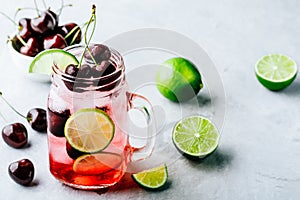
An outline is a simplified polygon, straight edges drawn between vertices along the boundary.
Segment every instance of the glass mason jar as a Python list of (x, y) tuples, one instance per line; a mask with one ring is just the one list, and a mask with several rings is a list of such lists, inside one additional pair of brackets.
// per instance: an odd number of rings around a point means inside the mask
[[(116, 50), (109, 48), (111, 55), (108, 62), (115, 67), (114, 71), (104, 76), (98, 77), (81, 78), (72, 76), (59, 69), (54, 63), (53, 68), (52, 83), (48, 98), (47, 104), (48, 132), (47, 130), (49, 152), (50, 170), (53, 176), (60, 181), (65, 184), (75, 188), (90, 190), (112, 186), (120, 180), (126, 171), (128, 165), (133, 159), (133, 154), (138, 153), (148, 156), (151, 154), (154, 144), (154, 137), (155, 129), (152, 108), (147, 99), (137, 94), (130, 93), (125, 78), (125, 68), (122, 56)], [(106, 148), (98, 152), (87, 153), (81, 152), (69, 144), (64, 132), (66, 122), (74, 112), (87, 108), (98, 109), (104, 111), (111, 119), (115, 126), (113, 138)], [(145, 114), (147, 125), (147, 133), (146, 144), (140, 148), (134, 148), (129, 143), (129, 122), (128, 111), (131, 109), (137, 109)], [(76, 45), (65, 49), (69, 52), (74, 55), (79, 59), (84, 51), (85, 47), (80, 45)], [(85, 60), (82, 64), (95, 65)]]

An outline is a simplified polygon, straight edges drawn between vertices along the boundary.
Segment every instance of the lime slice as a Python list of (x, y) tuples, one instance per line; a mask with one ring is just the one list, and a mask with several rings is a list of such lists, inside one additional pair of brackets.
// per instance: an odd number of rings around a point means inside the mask
[(133, 180), (139, 185), (147, 189), (159, 189), (163, 187), (167, 182), (168, 177), (168, 173), (166, 164), (164, 164), (158, 167), (143, 171), (132, 175)]
[(201, 116), (192, 116), (185, 118), (178, 122), (175, 126), (173, 130), (172, 137), (173, 142), (177, 149), (182, 153), (189, 156), (194, 157), (202, 158), (210, 154), (217, 148), (219, 140), (219, 134), (217, 129), (213, 123), (209, 120)]
[(84, 175), (93, 175), (105, 173), (109, 171), (117, 169), (121, 164), (122, 162), (122, 158), (119, 154), (104, 152), (101, 153), (91, 154), (81, 156), (76, 159), (73, 165), (73, 171)]
[(296, 77), (297, 73), (297, 66), (294, 60), (293, 60), (289, 57), (285, 55), (279, 54), (270, 54), (261, 58), (257, 63), (255, 67), (255, 72), (259, 82), (267, 88), (271, 90), (279, 90), (283, 89), (291, 84)]
[(69, 64), (73, 64), (77, 65), (79, 63), (76, 57), (72, 54), (68, 52), (61, 49), (49, 49), (41, 52), (37, 55), (34, 58), (30, 65), (29, 69), (29, 73), (47, 74), (48, 75), (52, 74), (52, 68), (53, 64), (56, 64), (61, 70), (65, 70), (65, 69)]
[(203, 86), (200, 73), (195, 65), (188, 60), (183, 58), (177, 57), (179, 58), (172, 58), (167, 60), (157, 69), (156, 76), (156, 84), (159, 91), (163, 96), (172, 101), (177, 102), (181, 102), (186, 101), (196, 96), (200, 90)]
[(88, 153), (98, 152), (104, 149), (109, 145), (112, 140), (114, 136), (114, 131), (115, 127), (113, 121), (108, 115), (108, 114), (101, 110), (92, 108), (85, 108), (79, 110), (72, 115), (66, 122), (64, 130), (65, 136), (70, 145), (77, 150)]

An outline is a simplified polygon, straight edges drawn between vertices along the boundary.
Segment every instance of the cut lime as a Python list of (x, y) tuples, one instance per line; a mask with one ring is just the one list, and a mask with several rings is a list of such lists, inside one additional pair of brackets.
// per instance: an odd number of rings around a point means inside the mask
[(159, 189), (163, 187), (167, 182), (168, 177), (168, 173), (166, 164), (164, 164), (158, 167), (143, 171), (132, 175), (133, 180), (139, 185), (147, 189)]
[(176, 147), (180, 152), (189, 156), (195, 157), (202, 158), (210, 154), (217, 148), (219, 140), (219, 134), (217, 129), (213, 123), (209, 120), (201, 116), (192, 116), (185, 118), (178, 122), (175, 126), (173, 130), (172, 137), (173, 142)]
[(115, 127), (113, 121), (108, 115), (108, 114), (101, 110), (92, 108), (86, 108), (79, 110), (72, 115), (66, 122), (64, 130), (65, 136), (69, 144), (74, 148), (79, 151), (89, 153), (98, 152), (104, 149), (109, 145), (112, 140), (114, 136), (114, 131)]
[(65, 69), (69, 64), (73, 64), (77, 65), (79, 63), (76, 57), (72, 54), (68, 52), (61, 49), (49, 49), (41, 52), (37, 55), (34, 58), (30, 65), (29, 69), (29, 73), (47, 74), (48, 75), (52, 74), (52, 68), (53, 64), (56, 64), (61, 70), (65, 70)]
[(185, 101), (195, 97), (203, 86), (200, 73), (195, 65), (188, 60), (183, 58), (177, 57), (179, 58), (172, 58), (165, 61), (158, 69), (156, 73), (156, 84), (159, 91), (163, 96), (172, 101), (179, 102)]
[(121, 164), (122, 162), (122, 158), (119, 154), (104, 152), (100, 152), (102, 153), (90, 154), (81, 156), (76, 159), (73, 165), (73, 170), (74, 172), (86, 175), (97, 175), (108, 172), (109, 171), (117, 169)]
[(293, 60), (289, 57), (285, 55), (279, 54), (270, 54), (261, 58), (257, 63), (255, 67), (255, 72), (259, 82), (267, 88), (271, 90), (279, 90), (283, 89), (291, 84), (296, 77), (297, 73), (297, 66), (294, 60)]

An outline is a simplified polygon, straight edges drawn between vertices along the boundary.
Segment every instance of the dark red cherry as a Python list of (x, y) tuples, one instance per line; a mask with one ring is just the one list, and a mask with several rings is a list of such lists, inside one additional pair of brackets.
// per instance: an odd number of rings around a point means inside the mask
[(66, 74), (71, 76), (76, 77), (79, 70), (78, 66), (73, 64), (70, 64), (66, 67), (65, 72)]
[(66, 40), (69, 46), (70, 44), (71, 46), (71, 42), (74, 41), (72, 44), (77, 44), (81, 42), (82, 32), (79, 26), (75, 23), (69, 23), (59, 27), (61, 33), (63, 37), (66, 37), (72, 30), (72, 32), (66, 39)]
[(31, 27), (30, 23), (31, 19), (27, 18), (21, 18), (19, 21), (19, 34), (21, 38), (25, 41), (26, 41), (35, 34), (34, 33), (34, 32)]
[(20, 49), (20, 53), (21, 53), (28, 56), (33, 57), (39, 53), (42, 49), (40, 43), (39, 45), (38, 39), (32, 37), (30, 38), (29, 38), (25, 46), (22, 46)]
[(67, 120), (70, 116), (70, 110), (58, 110), (52, 111), (53, 108), (48, 108), (48, 117), (49, 131), (54, 135), (58, 137), (64, 137), (64, 127)]
[(10, 124), (5, 126), (2, 130), (2, 137), (5, 142), (10, 146), (14, 148), (20, 148), (26, 145), (28, 140), (28, 136), (26, 127), (23, 124), (19, 123), (13, 123), (15, 124)]
[(96, 44), (91, 47), (89, 47), (91, 52), (87, 51), (84, 53), (84, 56), (87, 62), (92, 63), (94, 63), (94, 59), (96, 62), (95, 64), (101, 64), (102, 61), (108, 61), (111, 56), (111, 53), (108, 47), (104, 45), (100, 44)]
[(11, 178), (17, 183), (23, 185), (29, 185), (32, 181), (34, 177), (34, 166), (32, 162), (28, 159), (24, 159), (17, 161), (10, 164), (8, 168), (8, 171)]
[(38, 108), (34, 108), (30, 110), (29, 110), (27, 114), (27, 119), (30, 124), (32, 128), (33, 129), (39, 132), (46, 132), (47, 130), (47, 124), (46, 111), (44, 109)]
[(49, 9), (48, 10), (49, 14), (53, 17), (55, 24), (54, 22), (54, 27), (57, 27), (59, 23), (59, 16), (54, 12)]
[(44, 11), (46, 12), (42, 12), (40, 16), (32, 19), (30, 24), (31, 24), (32, 29), (36, 32), (40, 34), (44, 34), (48, 32), (50, 32), (54, 30), (57, 24), (56, 20), (53, 16), (49, 10)]
[(80, 151), (79, 151), (74, 148), (66, 141), (66, 151), (70, 158), (74, 159), (74, 160), (83, 155), (84, 155), (84, 153)]
[(64, 83), (69, 90), (73, 91), (74, 83), (75, 80), (78, 72), (79, 71), (79, 67), (78, 69), (77, 65), (75, 65), (71, 64), (67, 66), (65, 70), (65, 74), (69, 75), (75, 78), (68, 77), (67, 76), (65, 81), (64, 79)]
[(65, 40), (62, 35), (58, 34), (53, 34), (55, 35), (52, 35), (45, 37), (43, 43), (43, 47), (44, 49), (48, 49), (57, 48), (62, 49), (68, 46), (67, 45), (67, 44)]
[(91, 78), (92, 76), (92, 69), (88, 64), (84, 64), (82, 65), (81, 65), (77, 74), (77, 77), (82, 78)]

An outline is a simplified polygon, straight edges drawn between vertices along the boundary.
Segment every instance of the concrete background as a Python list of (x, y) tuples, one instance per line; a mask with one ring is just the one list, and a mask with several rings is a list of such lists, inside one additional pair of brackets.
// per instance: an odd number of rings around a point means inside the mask
[[(271, 92), (259, 84), (254, 74), (254, 65), (259, 58), (268, 53), (282, 53), (290, 56), (300, 64), (300, 19), (299, 14), (300, 2), (296, 0), (254, 0), (250, 1), (234, 0), (227, 1), (219, 0), (205, 1), (201, 0), (181, 1), (162, 0), (142, 1), (127, 0), (119, 1), (95, 1), (98, 7), (98, 26), (93, 41), (101, 42), (117, 34), (134, 29), (149, 27), (164, 28), (176, 31), (189, 37), (203, 47), (215, 63), (224, 84), (227, 99), (226, 104), (226, 118), (222, 131), (220, 145), (217, 151), (203, 162), (191, 161), (177, 154), (175, 150), (170, 150), (172, 157), (168, 160), (169, 176), (169, 186), (165, 191), (151, 192), (138, 188), (128, 175), (117, 185), (105, 191), (93, 192), (75, 190), (60, 184), (50, 175), (48, 168), (46, 135), (31, 131), (25, 121), (10, 111), (4, 103), (0, 103), (0, 110), (7, 120), (1, 122), (1, 128), (4, 124), (20, 121), (27, 125), (29, 132), (30, 147), (19, 150), (10, 148), (1, 140), (0, 145), (0, 189), (1, 199), (105, 199), (250, 199), (299, 199), (300, 171), (300, 128), (299, 119), (300, 81), (298, 77), (289, 88), (279, 92)], [(6, 37), (16, 30), (7, 19), (1, 17), (0, 46), (0, 89), (9, 101), (22, 113), (26, 113), (30, 108), (39, 106), (45, 108), (49, 84), (36, 83), (24, 77), (13, 64), (5, 43)], [(23, 187), (12, 182), (7, 173), (9, 163), (24, 157), (30, 158), (36, 166), (35, 187)], [(75, 21), (81, 24), (88, 18), (92, 2), (74, 1), (64, 1), (75, 5), (71, 8), (66, 8), (61, 16), (61, 22)], [(18, 7), (34, 7), (34, 2), (11, 0), (1, 2), (1, 10), (12, 17)], [(213, 117), (213, 106), (208, 92), (204, 90), (199, 95), (200, 108), (204, 114)], [(163, 105), (165, 111), (177, 109), (175, 105), (158, 96), (155, 103)], [(179, 116), (166, 112), (166, 133)], [(196, 105), (187, 102), (182, 109), (192, 112)], [(157, 58), (154, 53), (150, 58), (158, 63), (168, 55)], [(159, 140), (158, 144), (170, 146), (169, 141)], [(60, 1), (49, 1), (56, 9)], [(145, 96), (151, 99), (151, 95), (144, 91)], [(126, 65), (128, 69), (132, 67), (129, 61)]]

